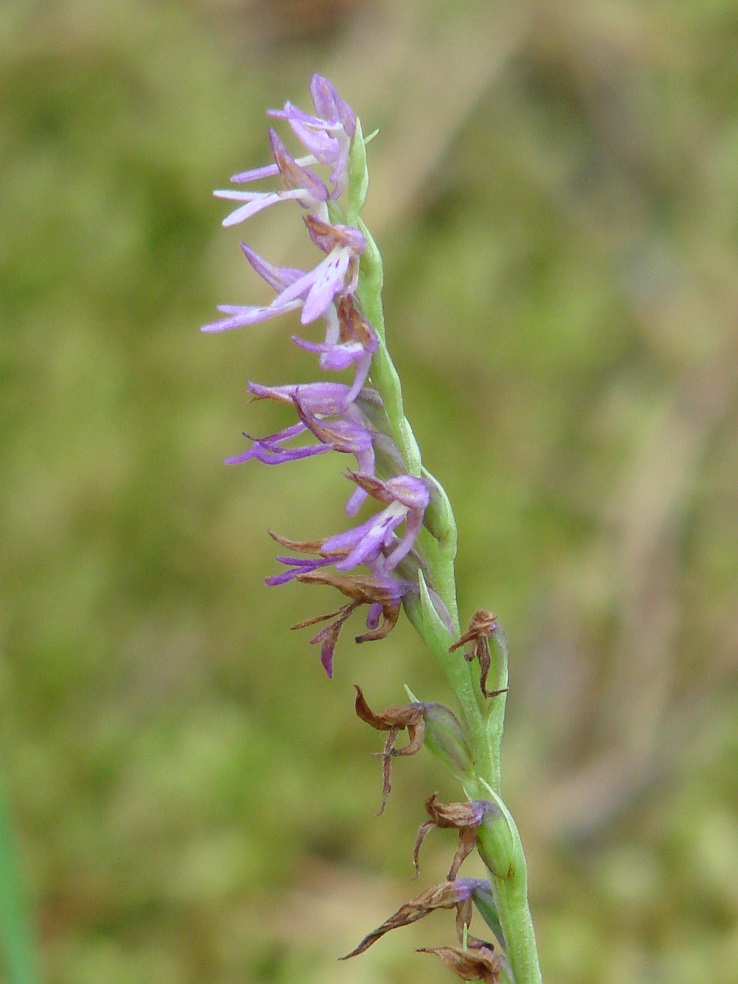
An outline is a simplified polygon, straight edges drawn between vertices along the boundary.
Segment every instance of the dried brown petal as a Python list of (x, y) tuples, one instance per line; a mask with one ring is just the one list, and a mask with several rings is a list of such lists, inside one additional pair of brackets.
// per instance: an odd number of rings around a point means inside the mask
[[(379, 812), (380, 816), (384, 811), (391, 788), (391, 757), (396, 756), (407, 756), (417, 753), (423, 745), (425, 733), (425, 723), (422, 704), (412, 703), (400, 706), (392, 705), (380, 713), (373, 712), (369, 707), (359, 686), (355, 685), (356, 693), (355, 710), (359, 718), (377, 730), (389, 732), (381, 757), (383, 761), (383, 799)], [(399, 732), (406, 729), (408, 733), (408, 744), (399, 750), (394, 747)]]
[(462, 634), (458, 641), (448, 649), (450, 653), (470, 642), (473, 643), (471, 650), (465, 654), (465, 658), (469, 663), (478, 658), (481, 670), (480, 687), (485, 698), (491, 698), (506, 692), (508, 688), (503, 688), (498, 690), (488, 691), (486, 687), (488, 675), (491, 667), (491, 657), (489, 645), (489, 637), (497, 627), (497, 617), (492, 613), (478, 608), (473, 616), (466, 632)]
[(375, 499), (385, 504), (390, 504), (393, 500), (392, 493), (388, 490), (385, 482), (373, 476), (347, 469), (346, 476)]
[(281, 545), (290, 550), (300, 552), (321, 555), (322, 551), (323, 540), (309, 541), (297, 541), (289, 539), (278, 534), (271, 530), (268, 530), (269, 535), (277, 542)]
[(486, 946), (479, 948), (464, 949), (457, 947), (446, 946), (434, 948), (421, 948), (416, 952), (423, 952), (436, 954), (452, 970), (465, 981), (481, 981), (485, 984), (498, 984), (501, 962), (499, 956)]
[(423, 706), (419, 703), (411, 703), (404, 705), (391, 705), (382, 712), (376, 713), (370, 709), (359, 686), (355, 685), (357, 695), (355, 703), (356, 712), (360, 719), (369, 724), (377, 730), (388, 730), (395, 726), (420, 728), (424, 727), (423, 712)]
[(367, 320), (357, 311), (352, 294), (346, 293), (341, 296), (338, 305), (338, 310), (341, 341), (345, 342), (353, 340), (357, 341), (366, 349), (376, 348), (376, 337), (373, 329)]
[[(335, 587), (352, 601), (337, 611), (302, 621), (291, 628), (298, 629), (330, 619), (335, 619), (334, 623), (322, 630), (309, 641), (313, 644), (321, 642), (321, 660), (330, 678), (331, 674), (334, 649), (343, 624), (361, 604), (378, 604), (381, 609), (382, 618), (376, 626), (354, 638), (357, 643), (376, 640), (386, 637), (398, 620), (401, 602), (396, 582), (388, 578), (383, 581), (368, 575), (346, 576), (323, 570), (316, 570), (294, 575), (296, 581), (311, 584), (323, 584)], [(299, 542), (291, 541), (272, 533), (273, 538), (290, 549), (316, 553), (322, 553), (322, 541)]]
[(338, 246), (353, 245), (352, 236), (356, 233), (351, 227), (340, 225), (333, 225), (320, 219), (311, 213), (307, 213), (302, 219), (315, 239), (324, 239), (322, 247), (326, 253)]
[(342, 575), (324, 570), (316, 570), (297, 575), (297, 579), (304, 583), (324, 584), (335, 587), (348, 597), (366, 604), (398, 604), (396, 587), (383, 582), (369, 575)]
[(389, 931), (408, 925), (424, 917), (437, 908), (452, 908), (468, 900), (471, 894), (470, 882), (461, 879), (460, 881), (449, 881), (430, 887), (419, 895), (402, 906), (380, 926), (364, 938), (354, 950), (340, 959), (345, 960), (362, 953)]
[(450, 880), (455, 878), (463, 861), (475, 848), (478, 828), (488, 813), (499, 810), (496, 805), (488, 801), (474, 800), (463, 803), (438, 803), (435, 792), (426, 801), (426, 809), (431, 819), (420, 826), (414, 850), (413, 858), (416, 874), (419, 873), (419, 852), (425, 838), (433, 827), (457, 829), (459, 833), (459, 841), (448, 876)]
[(398, 621), (401, 604), (395, 589), (367, 575), (345, 576), (324, 570), (320, 571), (311, 571), (295, 576), (300, 583), (323, 584), (335, 587), (348, 597), (354, 599), (352, 611), (361, 604), (380, 604), (382, 612), (382, 621), (374, 628), (355, 637), (357, 643), (380, 640), (386, 637)]
[(343, 626), (346, 621), (360, 605), (360, 601), (354, 601), (342, 607), (338, 611), (304, 620), (292, 626), (292, 630), (300, 629), (330, 619), (335, 620), (332, 624), (322, 629), (310, 639), (310, 644), (321, 643), (321, 661), (329, 677), (332, 677), (334, 649)]
[(355, 643), (363, 643), (369, 641), (375, 641), (385, 638), (397, 623), (400, 611), (400, 606), (399, 603), (395, 604), (388, 604), (382, 607), (382, 620), (377, 627), (355, 637)]

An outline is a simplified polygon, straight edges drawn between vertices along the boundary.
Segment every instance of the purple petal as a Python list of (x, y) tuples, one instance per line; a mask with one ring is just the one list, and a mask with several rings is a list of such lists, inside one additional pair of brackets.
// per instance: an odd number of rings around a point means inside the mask
[(274, 163), (260, 167), (244, 171), (232, 176), (230, 179), (232, 183), (248, 183), (255, 180), (259, 180), (263, 178), (276, 176), (279, 172), (278, 166)]
[(370, 606), (366, 620), (366, 628), (373, 629), (377, 628), (382, 612), (382, 607), (379, 603), (375, 603)]
[(426, 510), (430, 500), (430, 494), (427, 486), (422, 478), (406, 475), (401, 475), (388, 479), (384, 486), (392, 495), (394, 500), (401, 503), (409, 509), (415, 509)]
[(368, 495), (364, 489), (356, 488), (346, 504), (345, 509), (346, 514), (350, 516), (356, 515), (364, 501), (367, 499)]
[(334, 636), (328, 635), (323, 641), (321, 648), (321, 662), (326, 672), (329, 679), (332, 679), (333, 673), (333, 662), (335, 645), (336, 641)]
[(301, 198), (301, 192), (297, 190), (265, 193), (253, 193), (230, 191), (214, 191), (215, 196), (220, 198), (240, 200), (248, 196), (246, 203), (229, 214), (222, 222), (223, 227), (229, 227), (244, 221), (253, 215), (281, 201), (295, 200)]
[(258, 460), (265, 464), (274, 465), (294, 460), (298, 460), (328, 451), (331, 447), (324, 444), (312, 445), (295, 449), (289, 449), (281, 447), (283, 443), (305, 432), (306, 428), (303, 423), (298, 423), (286, 428), (279, 432), (261, 439), (253, 439), (252, 447), (238, 455), (226, 459), (225, 464), (239, 464), (253, 459)]
[(330, 537), (323, 541), (323, 549), (331, 553), (336, 553), (343, 554), (344, 551), (353, 549), (373, 528), (377, 517), (372, 516), (361, 524), (348, 530)]
[(309, 87), (313, 104), (317, 113), (327, 119), (338, 119), (349, 136), (353, 136), (355, 131), (355, 115), (349, 104), (342, 99), (333, 85), (328, 79), (316, 73), (312, 78)]
[(231, 316), (201, 327), (201, 331), (210, 333), (223, 331), (251, 325), (276, 317), (300, 306), (300, 300), (295, 300), (284, 303), (279, 303), (279, 296), (270, 306), (243, 306), (219, 305), (218, 310)]
[(306, 271), (294, 268), (275, 266), (258, 255), (255, 251), (245, 244), (241, 242), (241, 248), (247, 260), (256, 273), (276, 291), (281, 292), (305, 275)]
[(297, 336), (292, 336), (292, 341), (304, 350), (321, 354), (320, 364), (323, 369), (327, 370), (340, 371), (359, 361), (365, 353), (363, 346), (358, 342), (353, 342), (333, 344), (319, 343), (311, 343)]
[(299, 392), (299, 399), (303, 407), (310, 413), (332, 416), (344, 412), (348, 404), (351, 391), (345, 384), (328, 382), (321, 382), (305, 384), (296, 384), (274, 387), (266, 387), (249, 381), (248, 386), (249, 392), (258, 398), (268, 398), (283, 402), (293, 403)]
[(306, 325), (321, 315), (332, 302), (334, 297), (344, 286), (345, 275), (349, 265), (351, 254), (347, 248), (341, 248), (334, 253), (327, 256), (313, 271), (313, 281), (305, 301), (301, 317), (301, 322)]
[(296, 558), (279, 556), (276, 558), (280, 563), (292, 565), (293, 569), (286, 571), (281, 574), (271, 576), (264, 579), (267, 586), (276, 586), (287, 583), (300, 574), (330, 565), (335, 561), (336, 557), (300, 558)]

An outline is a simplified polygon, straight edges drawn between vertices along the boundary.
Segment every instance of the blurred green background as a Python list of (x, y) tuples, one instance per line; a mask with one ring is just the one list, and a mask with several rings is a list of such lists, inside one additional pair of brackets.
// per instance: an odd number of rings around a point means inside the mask
[(460, 524), (459, 590), (462, 613), (494, 608), (513, 642), (504, 789), (526, 844), (544, 977), (549, 984), (734, 982), (738, 960), (737, 429), (738, 303), (738, 5), (730, 0), (539, 0), (500, 2), (327, 0), (7, 1), (0, 7), (2, 406), (2, 588), (0, 596), (0, 752), (33, 906), (45, 980), (62, 984), (395, 984), (453, 980), (450, 971), (412, 948), (450, 942), (453, 921), (442, 913), (390, 936), (352, 963), (335, 962), (403, 901), (445, 874), (455, 837), (442, 831), (428, 839), (420, 883), (412, 881), (411, 850), (427, 794), (459, 795), (426, 754), (397, 763), (388, 811), (379, 819), (381, 738), (352, 715), (354, 681), (377, 709), (402, 700), (405, 681), (424, 699), (445, 699), (445, 683), (405, 624), (383, 642), (359, 649), (343, 638), (329, 683), (306, 636), (287, 627), (330, 606), (327, 592), (296, 585), (267, 591), (262, 578), (276, 569), (267, 526), (301, 540), (342, 529), (345, 482), (330, 458), (274, 469), (220, 464), (244, 445), (239, 432), (266, 433), (275, 422), (275, 408), (247, 403), (246, 379), (275, 384), (310, 378), (315, 360), (289, 345), (286, 320), (212, 338), (198, 333), (220, 303), (251, 303), (263, 296), (238, 250), (241, 237), (277, 263), (308, 262), (295, 212), (284, 206), (223, 232), (225, 205), (210, 196), (232, 173), (267, 161), (265, 110), (290, 98), (305, 107), (311, 72), (328, 74), (377, 138), (369, 147), (372, 182), (365, 216), (385, 256), (388, 336), (426, 463), (449, 490)]

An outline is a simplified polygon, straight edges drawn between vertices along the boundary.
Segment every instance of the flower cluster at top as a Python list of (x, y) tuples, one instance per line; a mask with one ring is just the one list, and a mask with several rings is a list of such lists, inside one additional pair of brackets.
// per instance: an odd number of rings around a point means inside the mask
[[(349, 381), (323, 381), (273, 386), (248, 383), (251, 396), (292, 405), (297, 422), (272, 435), (250, 440), (249, 448), (226, 461), (233, 464), (254, 459), (266, 464), (281, 464), (333, 451), (353, 456), (357, 465), (344, 473), (354, 487), (346, 505), (347, 515), (354, 517), (367, 499), (373, 499), (383, 508), (352, 528), (320, 540), (295, 541), (271, 534), (289, 552), (276, 558), (287, 570), (266, 580), (272, 587), (292, 580), (333, 585), (351, 600), (336, 612), (301, 623), (330, 622), (310, 641), (321, 644), (322, 663), (331, 677), (334, 648), (342, 625), (359, 606), (368, 604), (367, 631), (356, 639), (358, 643), (384, 637), (396, 623), (403, 598), (417, 590), (417, 573), (424, 563), (414, 548), (432, 495), (429, 481), (411, 474), (390, 432), (382, 398), (370, 384), (373, 359), (382, 343), (365, 315), (357, 295), (361, 258), (368, 244), (355, 205), (351, 206), (352, 186), (365, 179), (365, 172), (356, 179), (351, 168), (358, 120), (328, 80), (315, 74), (309, 86), (315, 113), (308, 113), (289, 103), (268, 115), (286, 122), (307, 153), (294, 158), (273, 128), (269, 133), (273, 164), (236, 174), (232, 183), (249, 186), (262, 179), (280, 177), (283, 188), (273, 191), (229, 189), (215, 192), (216, 196), (240, 203), (222, 224), (228, 227), (280, 202), (294, 202), (303, 210), (302, 218), (310, 240), (324, 256), (311, 271), (272, 265), (243, 243), (241, 249), (252, 268), (277, 294), (269, 306), (219, 306), (224, 318), (203, 327), (204, 332), (217, 332), (251, 325), (297, 310), (303, 327), (322, 320), (325, 332), (320, 342), (293, 335), (296, 345), (317, 356), (321, 370), (353, 374)], [(357, 224), (348, 224), (343, 198), (349, 198), (349, 213)], [(345, 573), (358, 568), (365, 570), (351, 577)], [(308, 558), (293, 556), (293, 552), (308, 554)]]

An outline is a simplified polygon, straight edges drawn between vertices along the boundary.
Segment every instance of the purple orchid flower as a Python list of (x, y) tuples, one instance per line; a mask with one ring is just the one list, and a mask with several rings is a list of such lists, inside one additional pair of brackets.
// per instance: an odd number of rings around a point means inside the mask
[(351, 391), (347, 385), (339, 383), (321, 382), (302, 384), (291, 384), (273, 387), (269, 387), (249, 381), (248, 390), (255, 400), (269, 399), (288, 404), (293, 405), (295, 396), (299, 393), (303, 405), (308, 407), (313, 413), (328, 416), (333, 416), (343, 413), (352, 401), (348, 399)]
[(333, 167), (331, 178), (334, 188), (331, 197), (338, 198), (345, 189), (347, 178), (347, 165), (351, 140), (356, 130), (356, 118), (350, 106), (341, 98), (333, 85), (322, 76), (315, 74), (310, 81), (311, 98), (317, 115), (308, 114), (288, 101), (282, 110), (269, 110), (268, 115), (286, 120), (299, 140), (310, 152), (316, 162)]
[(320, 354), (319, 363), (322, 369), (332, 371), (342, 371), (354, 363), (356, 370), (353, 383), (347, 397), (347, 402), (352, 402), (358, 395), (367, 379), (371, 366), (372, 357), (378, 349), (378, 338), (373, 328), (367, 320), (360, 315), (356, 308), (351, 294), (346, 294), (339, 300), (338, 307), (331, 305), (325, 313), (326, 332), (323, 343), (312, 343), (293, 335), (292, 340), (303, 349)]
[[(272, 435), (257, 439), (245, 433), (253, 445), (245, 451), (226, 460), (225, 464), (238, 464), (253, 460), (272, 465), (279, 464), (314, 456), (331, 450), (354, 455), (361, 472), (368, 476), (374, 474), (375, 458), (373, 446), (374, 433), (362, 411), (355, 403), (348, 403), (338, 414), (322, 417), (325, 410), (333, 411), (340, 391), (330, 388), (337, 385), (316, 383), (303, 386), (284, 387), (273, 390), (250, 383), (249, 388), (257, 397), (281, 399), (289, 394), (301, 421)], [(358, 487), (345, 506), (347, 514), (354, 515), (369, 493), (362, 487)], [(294, 448), (284, 448), (283, 444), (309, 431), (320, 443)]]
[[(322, 419), (315, 414), (303, 400), (299, 388), (293, 399), (298, 414), (305, 425), (320, 441), (335, 450), (355, 455), (360, 471), (373, 476), (375, 468), (374, 434), (361, 410), (354, 404), (349, 405), (343, 415), (329, 419)], [(358, 487), (346, 503), (345, 510), (348, 515), (355, 515), (366, 498), (368, 493), (364, 488)]]
[(310, 271), (271, 265), (243, 243), (244, 255), (257, 274), (279, 292), (273, 302), (266, 306), (241, 305), (219, 305), (218, 310), (231, 316), (203, 326), (203, 332), (217, 332), (259, 323), (300, 307), (302, 324), (310, 323), (326, 313), (338, 294), (352, 294), (356, 286), (359, 257), (367, 242), (359, 231), (348, 226), (331, 226), (313, 218), (307, 227), (314, 231), (314, 241), (333, 244), (327, 256)]
[[(342, 553), (346, 555), (334, 565), (338, 571), (348, 570), (361, 564), (366, 564), (376, 576), (387, 576), (411, 550), (422, 526), (424, 512), (430, 500), (429, 490), (422, 479), (406, 475), (395, 477), (384, 482), (372, 476), (349, 472), (348, 477), (367, 493), (385, 503), (386, 508), (352, 529), (328, 538), (323, 543), (323, 550), (328, 553)], [(406, 529), (403, 536), (398, 540), (394, 532), (404, 521)]]
[[(291, 570), (267, 579), (269, 585), (282, 584), (295, 578), (304, 579), (305, 574), (323, 566), (333, 565), (336, 571), (346, 571), (364, 564), (386, 588), (394, 579), (390, 576), (397, 565), (412, 549), (422, 524), (424, 512), (430, 498), (425, 482), (421, 479), (405, 475), (389, 479), (385, 482), (370, 475), (348, 472), (347, 476), (365, 492), (385, 503), (386, 508), (352, 529), (321, 540), (305, 542), (289, 541), (272, 534), (280, 543), (300, 552), (314, 553), (317, 557), (307, 560), (290, 556), (280, 556), (276, 559), (281, 563), (290, 566)], [(375, 629), (382, 607), (369, 611), (367, 626)], [(404, 535), (398, 539), (394, 532), (404, 522), (406, 527)]]
[[(289, 152), (275, 131), (270, 129), (269, 136), (276, 172), (280, 174), (285, 186), (283, 190), (267, 192), (243, 191), (231, 189), (217, 190), (213, 193), (217, 198), (245, 202), (223, 220), (222, 225), (228, 227), (244, 221), (260, 211), (282, 201), (296, 200), (304, 209), (324, 219), (328, 218), (326, 203), (330, 193), (324, 182), (302, 162), (295, 159)], [(268, 167), (256, 169), (239, 176), (240, 183), (259, 179), (272, 169)]]

